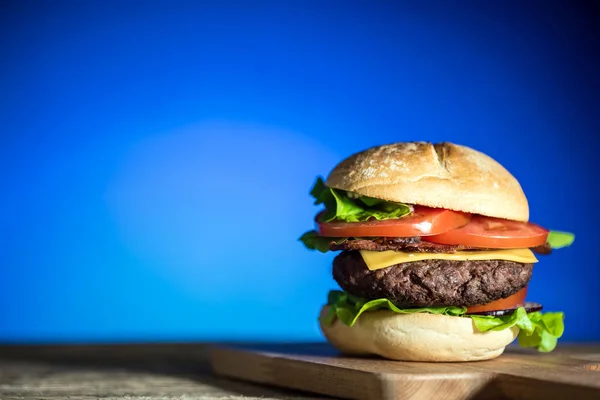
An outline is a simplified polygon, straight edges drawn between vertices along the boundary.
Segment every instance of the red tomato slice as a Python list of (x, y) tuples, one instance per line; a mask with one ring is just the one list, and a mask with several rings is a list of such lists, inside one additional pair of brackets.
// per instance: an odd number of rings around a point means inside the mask
[(527, 286), (516, 293), (506, 298), (497, 300), (484, 305), (479, 305), (467, 307), (467, 313), (483, 312), (499, 310), (504, 310), (514, 308), (524, 303), (527, 293)]
[(365, 221), (365, 222), (317, 222), (319, 234), (325, 237), (409, 237), (431, 235), (436, 235), (449, 230), (455, 229), (468, 223), (470, 218), (469, 214), (444, 209), (415, 206), (414, 212), (399, 219)]
[(476, 247), (495, 248), (525, 248), (534, 247), (545, 244), (548, 236), (548, 230), (530, 222), (521, 222), (496, 218), (474, 215), (468, 224), (453, 230), (444, 232), (440, 234), (426, 237), (423, 240), (441, 244), (454, 245), (463, 245)]

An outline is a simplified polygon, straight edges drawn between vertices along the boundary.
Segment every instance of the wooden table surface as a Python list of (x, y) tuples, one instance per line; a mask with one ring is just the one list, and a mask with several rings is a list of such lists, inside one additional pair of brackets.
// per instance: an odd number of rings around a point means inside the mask
[(145, 345), (45, 346), (0, 346), (0, 400), (61, 399), (79, 400), (104, 399), (151, 400), (242, 399), (324, 399), (324, 397), (288, 391), (216, 377), (209, 368), (207, 346), (202, 344), (149, 344)]
[[(84, 399), (171, 400), (218, 399), (331, 399), (331, 397), (323, 397), (232, 380), (214, 375), (209, 364), (209, 347), (205, 344), (141, 344), (135, 345), (100, 345), (88, 346), (76, 345), (54, 346), (0, 346), (0, 400), (61, 399), (80, 400)], [(556, 357), (566, 356), (585, 360), (592, 367), (598, 367), (600, 362), (600, 344), (591, 344), (570, 346), (562, 343), (555, 351)]]

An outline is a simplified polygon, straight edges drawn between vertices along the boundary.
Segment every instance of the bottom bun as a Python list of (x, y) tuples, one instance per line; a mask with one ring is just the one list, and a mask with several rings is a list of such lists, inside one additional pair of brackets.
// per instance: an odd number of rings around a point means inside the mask
[[(321, 329), (327, 340), (342, 353), (350, 355), (377, 355), (391, 360), (434, 362), (456, 362), (486, 360), (496, 358), (502, 354), (506, 346), (515, 339), (519, 331), (518, 327), (496, 331), (481, 332), (476, 329), (471, 318), (430, 314), (426, 313), (400, 314), (387, 310), (379, 310), (362, 314), (353, 326), (349, 327), (338, 320), (327, 326), (321, 323)], [(329, 306), (324, 306), (321, 311), (321, 316), (328, 316)]]

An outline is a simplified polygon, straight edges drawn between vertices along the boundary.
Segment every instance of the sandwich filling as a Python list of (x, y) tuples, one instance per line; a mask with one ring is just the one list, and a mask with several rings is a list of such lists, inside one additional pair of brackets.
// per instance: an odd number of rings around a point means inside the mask
[(363, 313), (384, 309), (396, 313), (424, 312), (472, 319), (476, 328), (481, 331), (508, 329), (516, 324), (520, 329), (518, 340), (520, 345), (546, 352), (553, 350), (564, 331), (563, 312), (541, 312), (542, 305), (525, 302), (527, 287), (531, 278), (534, 264), (538, 262), (535, 254), (550, 254), (552, 250), (570, 245), (575, 238), (572, 234), (551, 231), (528, 222), (513, 221), (443, 209), (438, 209), (372, 198), (326, 186), (322, 179), (318, 178), (311, 191), (316, 203), (325, 207), (315, 218), (317, 229), (305, 233), (300, 239), (307, 248), (323, 252), (341, 251), (333, 260), (333, 277), (342, 290), (332, 290), (328, 296), (329, 314), (321, 322), (331, 324), (338, 321), (352, 327)]

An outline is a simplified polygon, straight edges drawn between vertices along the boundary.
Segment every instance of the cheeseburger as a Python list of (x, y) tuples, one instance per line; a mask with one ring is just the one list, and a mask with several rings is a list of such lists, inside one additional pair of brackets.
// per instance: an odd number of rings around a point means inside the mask
[(300, 239), (308, 249), (339, 252), (333, 260), (333, 277), (342, 290), (331, 290), (319, 317), (320, 327), (327, 340), (343, 354), (372, 355), (394, 360), (439, 362), (486, 360), (500, 356), (507, 345), (517, 339), (519, 345), (547, 352), (554, 349), (564, 329), (562, 312), (542, 312), (542, 304), (526, 301), (527, 288), (538, 256), (550, 254), (554, 249), (570, 245), (575, 238), (571, 233), (551, 231), (529, 221), (528, 202), (519, 182), (499, 163), (485, 154), (465, 146), (448, 143), (404, 142), (373, 147), (350, 156), (334, 167), (325, 180), (318, 178), (310, 192), (321, 209), (315, 217), (315, 229), (304, 234)]

